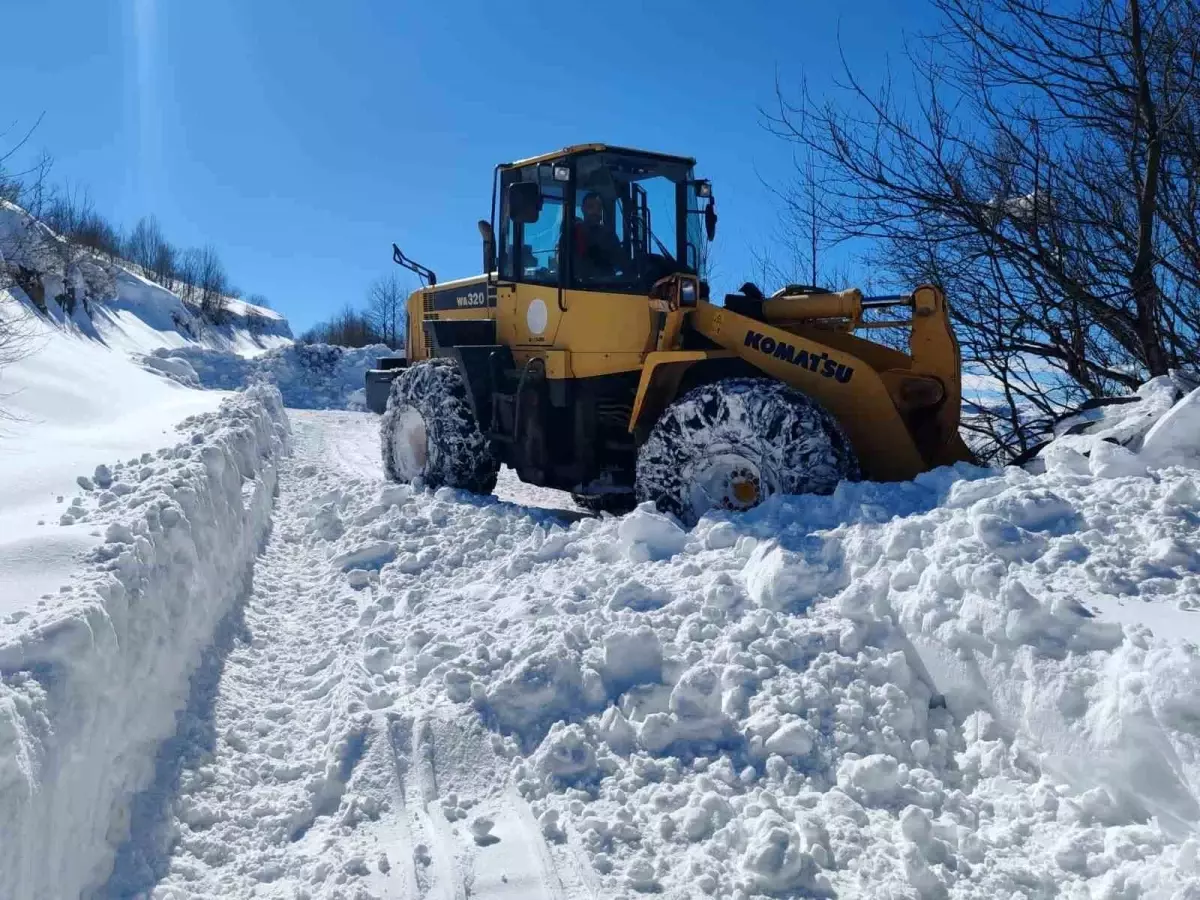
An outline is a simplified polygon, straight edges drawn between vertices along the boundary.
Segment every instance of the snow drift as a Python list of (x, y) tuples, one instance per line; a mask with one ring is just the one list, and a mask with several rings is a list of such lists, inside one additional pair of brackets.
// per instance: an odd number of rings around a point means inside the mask
[(276, 484), (276, 460), (288, 447), (288, 423), (277, 391), (258, 386), (223, 402), (219, 411), (193, 416), (180, 426), (186, 438), (176, 446), (96, 470), (94, 481), (84, 480), (88, 501), (75, 503), (70, 511), (104, 526), (103, 542), (92, 551), (85, 570), (32, 611), (20, 610), (0, 621), (0, 867), (3, 896), (35, 900), (74, 897), (102, 882), (111, 867), (116, 846), (127, 835), (130, 798), (151, 781), (158, 744), (175, 732), (175, 712), (185, 704), (189, 679), (220, 620), (234, 608), (245, 589), (252, 561), (267, 533)]
[(146, 367), (187, 386), (215, 389), (235, 390), (254, 383), (270, 383), (278, 387), (287, 407), (305, 409), (341, 409), (362, 410), (365, 404), (364, 381), (366, 371), (374, 367), (378, 358), (393, 354), (386, 345), (351, 348), (321, 344), (297, 344), (275, 349), (250, 360), (230, 353), (195, 347), (160, 349), (142, 359)]

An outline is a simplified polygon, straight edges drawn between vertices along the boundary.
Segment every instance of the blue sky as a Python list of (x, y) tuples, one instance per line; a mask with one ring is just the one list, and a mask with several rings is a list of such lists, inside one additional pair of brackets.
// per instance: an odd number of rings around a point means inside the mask
[(720, 221), (716, 245), (717, 293), (734, 288), (753, 273), (753, 252), (770, 247), (778, 211), (760, 178), (780, 183), (789, 171), (791, 149), (762, 128), (758, 107), (773, 104), (776, 71), (787, 90), (806, 78), (816, 94), (831, 91), (840, 71), (838, 33), (851, 63), (869, 81), (882, 77), (889, 58), (898, 64), (904, 35), (930, 24), (924, 2), (635, 2), (581, 3), (408, 2), (281, 0), (6, 0), (5, 32), (42, 38), (7, 42), (0, 60), (0, 122), (26, 126), (45, 113), (29, 149), (48, 149), (56, 159), (56, 177), (87, 186), (98, 209), (127, 226), (144, 213), (156, 213), (169, 238), (181, 246), (213, 243), (242, 290), (265, 293), (299, 330), (350, 303), (359, 304), (370, 281), (389, 270), (391, 241), (447, 279), (477, 273), (481, 258), (475, 220), (488, 215), (492, 165), (574, 143), (602, 141), (695, 156), (699, 175), (713, 179)]

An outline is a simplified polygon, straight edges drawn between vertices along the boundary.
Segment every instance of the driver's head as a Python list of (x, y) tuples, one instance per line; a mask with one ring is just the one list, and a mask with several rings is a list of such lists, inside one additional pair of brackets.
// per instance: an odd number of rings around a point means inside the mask
[(602, 223), (603, 219), (603, 203), (599, 195), (594, 192), (590, 192), (583, 197), (582, 207), (584, 222), (588, 224), (595, 225)]

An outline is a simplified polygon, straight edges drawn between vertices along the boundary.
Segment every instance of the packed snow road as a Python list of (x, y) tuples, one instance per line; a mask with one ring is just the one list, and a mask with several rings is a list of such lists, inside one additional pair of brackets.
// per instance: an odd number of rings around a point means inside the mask
[(281, 467), (275, 523), (244, 608), (221, 634), (154, 786), (139, 801), (107, 895), (156, 897), (533, 898), (830, 896), (896, 898), (1190, 898), (1199, 896), (1200, 660), (1193, 645), (1167, 642), (1113, 620), (1122, 603), (1159, 604), (1187, 617), (1200, 596), (1199, 504), (1194, 469), (1103, 479), (1057, 460), (1045, 475), (943, 469), (905, 485), (845, 485), (832, 497), (776, 498), (744, 516), (709, 515), (690, 531), (646, 508), (619, 519), (578, 517), (563, 496), (501, 484), (500, 500), (386, 484), (380, 477), (374, 417), (356, 413), (291, 413), (295, 455)]
[[(275, 529), (257, 565), (252, 594), (227, 638), (226, 655), (209, 663), (182, 727), (164, 755), (182, 761), (182, 768), (160, 766), (159, 781), (143, 799), (160, 809), (134, 819), (134, 835), (121, 852), (106, 894), (125, 897), (156, 885), (154, 898), (280, 896), (436, 898), (594, 896), (570, 850), (550, 850), (525, 801), (508, 790), (502, 743), (437, 695), (421, 695), (392, 668), (394, 659), (414, 654), (421, 676), (459, 652), (415, 627), (400, 644), (381, 638), (386, 621), (415, 618), (467, 635), (479, 629), (457, 590), (489, 576), (496, 542), (507, 543), (517, 520), (530, 532), (541, 522), (571, 521), (570, 498), (544, 491), (545, 511), (493, 504), (485, 510), (448, 498), (429, 498), (428, 519), (396, 520), (385, 504), (407, 505), (408, 488), (381, 488), (377, 418), (363, 413), (291, 411), (295, 455), (282, 467)], [(398, 558), (404, 578), (430, 583), (429, 600), (392, 592), (395, 582), (380, 582), (379, 567)]]

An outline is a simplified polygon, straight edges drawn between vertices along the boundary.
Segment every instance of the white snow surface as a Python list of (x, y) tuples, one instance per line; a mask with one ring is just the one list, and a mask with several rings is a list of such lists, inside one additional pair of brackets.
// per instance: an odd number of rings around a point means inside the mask
[[(378, 455), (379, 417), (351, 411), (291, 411), (292, 457), (276, 389), (260, 385), (191, 422), (182, 449), (95, 473), (111, 486), (79, 503), (106, 535), (85, 572), (52, 603), (8, 617), (0, 646), (0, 898), (506, 898), (710, 897), (1027, 898), (1190, 900), (1200, 896), (1200, 457), (1200, 393), (1173, 378), (1146, 386), (1136, 403), (1104, 409), (1042, 451), (1032, 471), (955, 466), (900, 484), (843, 483), (832, 496), (776, 497), (746, 514), (707, 513), (692, 530), (646, 505), (625, 517), (581, 515), (562, 494), (526, 488), (504, 472), (495, 498), (385, 483)], [(168, 380), (185, 380), (205, 353), (157, 354)], [(342, 396), (338, 384), (290, 389), (332, 404)], [(272, 487), (279, 497), (267, 535)]]
[[(0, 620), (0, 897), (29, 900), (87, 896), (107, 879), (119, 845), (139, 819), (138, 794), (154, 782), (158, 752), (176, 732), (176, 713), (187, 707), (192, 672), (203, 674), (223, 640), (237, 627), (236, 614), (255, 557), (269, 528), (278, 459), (287, 450), (288, 428), (278, 392), (260, 386), (223, 402), (219, 410), (190, 417), (181, 426), (180, 444), (95, 470), (97, 488), (71, 506), (104, 535), (70, 580), (32, 609), (21, 609)], [(195, 703), (197, 679), (193, 679), (191, 700)]]
[(374, 367), (379, 357), (394, 354), (385, 344), (354, 348), (322, 344), (291, 344), (271, 350), (255, 358), (245, 358), (233, 353), (192, 346), (160, 349), (143, 358), (143, 364), (184, 385), (214, 389), (235, 390), (250, 384), (263, 382), (276, 385), (282, 394), (287, 407), (301, 409), (340, 409), (361, 410), (365, 408), (364, 380), (366, 371)]
[(1061, 454), (1045, 474), (956, 466), (899, 485), (845, 484), (831, 497), (778, 497), (745, 515), (709, 514), (691, 531), (646, 506), (625, 517), (580, 518), (561, 510), (383, 483), (376, 457), (378, 417), (345, 412), (294, 412), (296, 455), (281, 468), (279, 514), (211, 703), (180, 720), (177, 776), (152, 794), (164, 813), (138, 828), (108, 885), (108, 896), (197, 897), (668, 897), (1193, 898), (1200, 889), (1200, 656), (1181, 628), (1156, 635), (1123, 610), (1172, 608), (1192, 628), (1200, 601), (1200, 492), (1195, 469), (1177, 466), (1101, 475)]
[[(79, 492), (78, 477), (92, 479), (97, 465), (124, 461), (177, 441), (173, 426), (191, 415), (215, 410), (227, 393), (187, 390), (147, 372), (120, 353), (29, 313), (20, 326), (29, 332), (28, 355), (0, 370), (0, 521), (0, 616), (31, 603), (40, 595), (57, 590), (75, 568), (78, 554), (100, 542), (81, 507), (70, 506), (72, 495)], [(20, 308), (16, 301), (0, 291), (0, 315), (13, 315)]]

